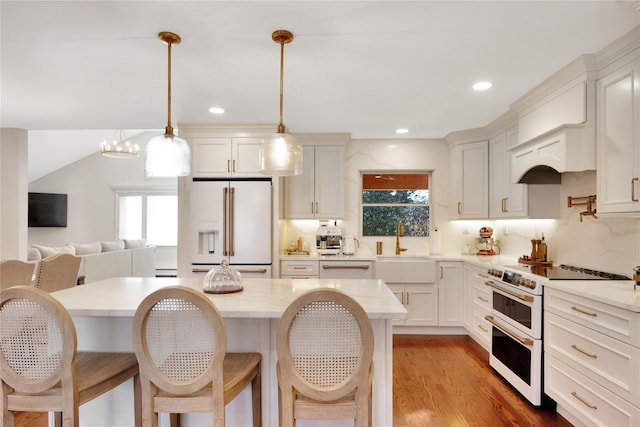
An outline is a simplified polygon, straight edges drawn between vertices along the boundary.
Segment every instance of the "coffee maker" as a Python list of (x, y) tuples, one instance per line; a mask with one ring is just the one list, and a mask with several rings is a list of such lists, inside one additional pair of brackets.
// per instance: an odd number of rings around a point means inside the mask
[(340, 227), (327, 225), (325, 224), (317, 228), (316, 235), (316, 248), (318, 253), (322, 255), (336, 255), (340, 253), (342, 248), (342, 231)]
[(496, 255), (499, 251), (499, 241), (492, 238), (493, 233), (493, 229), (490, 227), (482, 227), (479, 231), (480, 237), (475, 238), (475, 244), (478, 251), (475, 255), (483, 256), (487, 256)]

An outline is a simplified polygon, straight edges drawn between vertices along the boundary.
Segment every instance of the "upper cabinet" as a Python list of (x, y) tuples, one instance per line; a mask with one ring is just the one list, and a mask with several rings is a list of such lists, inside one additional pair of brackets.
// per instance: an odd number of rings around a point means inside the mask
[(513, 218), (526, 217), (528, 213), (528, 199), (527, 184), (511, 183), (511, 154), (508, 148), (517, 144), (518, 138), (518, 128), (512, 128), (494, 137), (489, 140), (489, 214), (490, 218)]
[(263, 140), (273, 134), (273, 128), (259, 125), (217, 125), (195, 124), (193, 125), (179, 125), (180, 137), (184, 138), (190, 145), (192, 152), (192, 177), (197, 178), (259, 177), (265, 177), (260, 172), (260, 153)]
[(640, 213), (640, 52), (635, 59), (609, 72), (597, 82), (598, 99), (597, 166), (597, 213)]
[(218, 177), (241, 176), (265, 176), (260, 173), (260, 151), (263, 138), (253, 137), (228, 138), (224, 137), (195, 137), (189, 139), (192, 149), (192, 176), (197, 177)]
[(284, 210), (285, 217), (289, 219), (340, 219), (344, 217), (344, 145), (303, 145), (303, 170), (301, 175), (285, 177), (284, 182), (285, 205)]
[(451, 219), (484, 219), (488, 217), (488, 169), (489, 165), (488, 158), (488, 141), (478, 141), (453, 146), (450, 151), (450, 177), (452, 185), (452, 196), (450, 200), (452, 207)]

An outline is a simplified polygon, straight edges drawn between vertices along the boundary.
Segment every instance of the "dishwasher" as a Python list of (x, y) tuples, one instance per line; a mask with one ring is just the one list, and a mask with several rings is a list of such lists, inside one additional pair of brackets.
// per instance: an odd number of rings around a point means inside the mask
[(374, 268), (373, 261), (339, 260), (322, 260), (319, 264), (319, 279), (374, 279)]

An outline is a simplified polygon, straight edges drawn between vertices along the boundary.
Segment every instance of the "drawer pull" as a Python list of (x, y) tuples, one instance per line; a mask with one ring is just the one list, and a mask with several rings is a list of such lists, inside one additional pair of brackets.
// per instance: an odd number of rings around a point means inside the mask
[(293, 269), (296, 270), (306, 270), (307, 268), (307, 266), (293, 266)]
[(638, 202), (639, 200), (639, 199), (635, 197), (635, 183), (640, 180), (639, 179), (638, 177), (635, 177), (631, 179), (631, 200), (634, 202)]
[(597, 406), (590, 403), (585, 400), (585, 399), (578, 395), (578, 393), (574, 391), (572, 391), (571, 394), (572, 396), (591, 409), (597, 410)]
[(487, 303), (489, 302), (489, 300), (479, 296), (476, 298), (482, 301), (482, 302)]
[(362, 269), (366, 270), (369, 269), (369, 265), (364, 264), (360, 265), (326, 265), (326, 264), (321, 267), (324, 269)]
[(237, 272), (238, 271), (240, 273), (266, 273), (268, 269), (264, 268), (253, 268), (255, 269), (247, 268), (238, 268)]
[(589, 312), (579, 308), (575, 306), (572, 306), (571, 309), (578, 312), (589, 316), (596, 317), (597, 317), (597, 313)]
[(578, 347), (577, 345), (573, 344), (572, 343), (571, 348), (591, 358), (597, 359), (597, 355), (595, 354), (590, 353)]
[(481, 325), (479, 325), (476, 327), (486, 333), (487, 333), (490, 331)]
[(480, 273), (478, 273), (478, 277), (479, 276), (483, 278), (487, 278), (488, 280), (489, 276), (486, 274)]

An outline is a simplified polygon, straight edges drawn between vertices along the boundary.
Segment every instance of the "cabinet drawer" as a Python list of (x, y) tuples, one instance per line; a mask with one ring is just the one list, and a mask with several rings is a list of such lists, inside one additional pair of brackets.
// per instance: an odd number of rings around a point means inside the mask
[(491, 325), (484, 317), (488, 312), (483, 311), (475, 309), (473, 314), (472, 325), (473, 330), (471, 331), (473, 336), (475, 337), (477, 341), (485, 350), (490, 351), (491, 335)]
[(306, 261), (299, 261), (281, 261), (280, 268), (281, 266), (281, 276), (319, 276), (319, 262), (310, 260)]
[(544, 309), (594, 330), (632, 345), (637, 345), (640, 341), (640, 314), (626, 310), (603, 303), (553, 289), (545, 288), (544, 293)]
[(545, 313), (544, 334), (544, 351), (553, 355), (568, 365), (575, 368), (614, 393), (640, 407), (640, 349), (634, 347), (557, 316), (552, 313)]
[(473, 287), (473, 300), (474, 304), (480, 306), (488, 312), (491, 308), (491, 293), (486, 285), (482, 285), (482, 287), (476, 286)]
[(561, 406), (586, 425), (593, 426), (615, 426), (619, 427), (626, 426), (630, 427), (640, 425), (640, 409), (632, 405), (560, 361), (551, 355), (546, 355), (544, 362), (545, 367), (544, 390), (546, 394), (552, 398)]

